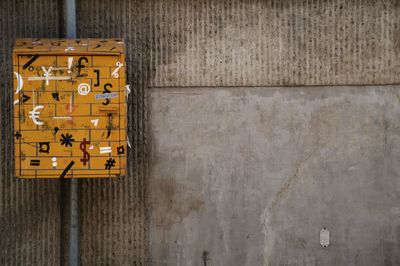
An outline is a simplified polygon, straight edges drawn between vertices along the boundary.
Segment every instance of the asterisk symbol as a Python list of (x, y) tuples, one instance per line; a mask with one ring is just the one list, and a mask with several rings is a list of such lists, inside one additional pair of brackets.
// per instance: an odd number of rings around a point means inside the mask
[(69, 133), (65, 134), (67, 135), (61, 134), (61, 140), (60, 138), (61, 144), (61, 145), (65, 145), (66, 147), (71, 146), (72, 148), (72, 142), (74, 142), (75, 141)]

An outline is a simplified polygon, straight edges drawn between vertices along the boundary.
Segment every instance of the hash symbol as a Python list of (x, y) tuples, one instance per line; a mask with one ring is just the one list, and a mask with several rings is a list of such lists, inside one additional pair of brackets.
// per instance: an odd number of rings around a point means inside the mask
[(115, 159), (110, 158), (106, 161), (105, 165), (105, 169), (108, 170), (109, 170), (113, 167), (114, 167), (116, 162)]
[(65, 134), (67, 135), (61, 134), (61, 140), (60, 138), (61, 144), (61, 145), (65, 145), (65, 147), (71, 146), (72, 148), (72, 142), (74, 142), (75, 141), (69, 133)]

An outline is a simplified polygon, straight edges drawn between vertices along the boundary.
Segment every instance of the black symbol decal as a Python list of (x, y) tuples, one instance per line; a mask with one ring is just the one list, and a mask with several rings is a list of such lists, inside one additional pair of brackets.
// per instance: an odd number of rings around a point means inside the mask
[(78, 63), (76, 67), (78, 68), (78, 73), (77, 77), (81, 77), (86, 76), (86, 74), (82, 75), (84, 74), (81, 74), (81, 69), (86, 67), (85, 66), (85, 65), (82, 64), (82, 61), (86, 61), (84, 62), (88, 63), (88, 58), (86, 57), (81, 57), (78, 59)]
[[(108, 87), (112, 88), (112, 84), (108, 83), (107, 82), (104, 86), (104, 89), (103, 94), (107, 93), (111, 93), (112, 92), (108, 89), (106, 88)], [(108, 105), (110, 102), (110, 98), (109, 100), (108, 98), (104, 100), (106, 101), (101, 104), (105, 105)]]
[(207, 266), (207, 261), (211, 259), (208, 258), (209, 252), (207, 251), (203, 251), (202, 256), (204, 264), (204, 266)]
[(90, 141), (86, 141), (86, 138), (83, 138), (83, 140), (80, 145), (80, 148), (83, 153), (83, 158), (79, 160), (84, 164), (82, 165), (86, 165), (87, 161), (89, 161), (90, 157), (90, 155), (86, 150), (86, 145), (90, 145)]
[(39, 152), (42, 153), (49, 153), (50, 147), (50, 143), (48, 142), (39, 142)]
[(57, 126), (56, 128), (55, 126), (53, 135), (56, 135), (57, 131), (58, 133), (59, 128)]
[(68, 146), (72, 147), (72, 142), (74, 142), (75, 141), (69, 133), (65, 134), (67, 135), (61, 134), (61, 140), (60, 138), (61, 144), (61, 145), (65, 145), (65, 147), (69, 147)]
[(57, 92), (53, 93), (52, 92), (52, 97), (57, 101), (61, 100), (59, 98), (59, 93)]
[(30, 99), (31, 97), (28, 96), (24, 94), (22, 96), (22, 102), (24, 103)]
[(111, 134), (112, 124), (112, 114), (108, 114), (108, 118), (107, 129), (107, 134), (106, 139), (108, 139), (109, 138)]
[(99, 44), (95, 47), (93, 48), (96, 49), (102, 46), (100, 45), (102, 44)]
[(97, 87), (100, 85), (100, 70), (96, 70), (98, 69), (94, 70), (94, 71), (96, 74), (96, 83), (92, 86)]
[(114, 167), (116, 162), (115, 159), (110, 158), (106, 161), (105, 165), (105, 169), (108, 170), (109, 170), (113, 167)]
[(124, 154), (125, 153), (125, 149), (123, 145), (118, 147), (117, 148), (117, 155)]
[(61, 179), (64, 178), (67, 173), (72, 167), (75, 163), (74, 161), (71, 161), (68, 165), (63, 171), (60, 176)]
[(16, 138), (16, 139), (20, 139), (22, 136), (18, 130), (14, 135)]
[(23, 46), (27, 44), (26, 42), (23, 42), (20, 44), (14, 46)]
[[(23, 70), (24, 70), (31, 66), (32, 63), (37, 60), (38, 57), (39, 59), (39, 55), (37, 53), (36, 55), (30, 56), (27, 57), (31, 59), (27, 62), (27, 63), (23, 65)], [(31, 71), (32, 71), (30, 67), (29, 69)]]
[(31, 166), (39, 166), (40, 164), (40, 160), (31, 160), (30, 163)]
[(113, 47), (109, 50), (111, 51), (117, 47)]

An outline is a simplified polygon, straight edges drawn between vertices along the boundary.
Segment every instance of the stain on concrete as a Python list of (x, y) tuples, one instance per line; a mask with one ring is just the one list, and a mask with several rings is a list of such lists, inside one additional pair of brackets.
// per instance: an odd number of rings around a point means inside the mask
[(177, 182), (172, 178), (168, 179), (158, 179), (152, 180), (151, 185), (152, 194), (154, 195), (149, 203), (151, 207), (153, 216), (154, 226), (163, 228), (163, 230), (168, 230), (175, 225), (179, 226), (180, 223), (192, 212), (198, 212), (204, 206), (204, 201), (199, 198), (195, 190)]

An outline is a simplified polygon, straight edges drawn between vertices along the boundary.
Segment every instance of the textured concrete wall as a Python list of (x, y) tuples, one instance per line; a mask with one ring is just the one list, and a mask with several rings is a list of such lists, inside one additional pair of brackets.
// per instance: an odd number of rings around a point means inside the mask
[(133, 148), (128, 151), (128, 172), (126, 177), (114, 180), (86, 180), (82, 183), (81, 192), (82, 214), (82, 243), (81, 248), (83, 265), (146, 265), (148, 260), (148, 230), (147, 207), (147, 169), (148, 165), (147, 154), (147, 108), (146, 91), (150, 78), (150, 36), (149, 25), (150, 3), (146, 1), (110, 1), (86, 0), (77, 2), (78, 37), (116, 38), (123, 38), (126, 43), (126, 51), (127, 83), (131, 85), (132, 92), (129, 99), (128, 110), (128, 135)]
[(350, 84), (383, 84), (399, 82), (399, 57), (400, 45), (399, 38), (400, 6), (397, 0), (311, 0), (307, 1), (293, 0), (190, 0), (151, 1), (152, 12), (149, 22), (153, 38), (152, 42), (155, 73), (152, 77), (152, 86), (240, 86)]
[[(370, 87), (214, 88), (153, 89), (150, 93), (151, 164), (149, 185), (151, 214), (150, 239), (150, 253), (151, 265), (203, 265), (202, 253), (209, 252), (207, 265), (400, 265), (400, 259), (400, 101), (399, 86)], [(324, 249), (319, 244), (319, 231), (326, 226), (331, 233), (331, 245)]]
[[(150, 265), (203, 265), (203, 251), (209, 251), (207, 265), (311, 265), (316, 264), (399, 265), (399, 211), (395, 205), (398, 200), (397, 138), (398, 132), (396, 87), (268, 88), (264, 86), (301, 85), (390, 84), (399, 82), (399, 32), (400, 6), (396, 0), (315, 0), (311, 1), (279, 0), (148, 0), (77, 0), (78, 36), (83, 37), (123, 37), (127, 44), (127, 76), (133, 90), (129, 105), (129, 134), (133, 147), (129, 154), (129, 174), (123, 180), (84, 180), (81, 191), (82, 213), (82, 265), (146, 265), (149, 256)], [(11, 105), (11, 46), (15, 37), (59, 37), (59, 6), (57, 0), (17, 1), (0, 1), (0, 90), (2, 130), (0, 180), (0, 265), (57, 264), (59, 255), (59, 182), (13, 180), (11, 174), (11, 117), (9, 112)], [(324, 251), (318, 245), (318, 231), (323, 225), (332, 230), (332, 246)]]
[[(139, 23), (148, 10), (145, 3), (126, 1), (113, 4), (105, 1), (77, 1), (78, 15), (78, 35), (82, 37), (125, 37), (127, 42), (127, 75), (129, 83), (133, 85), (129, 108), (130, 117), (129, 124), (129, 136), (133, 148), (129, 153), (129, 172), (127, 177), (116, 180), (89, 180), (81, 182), (80, 200), (81, 204), (81, 257), (82, 265), (146, 265), (148, 261), (146, 195), (145, 177), (147, 172), (146, 145), (146, 105), (144, 89), (150, 53), (147, 45), (141, 43), (141, 32), (148, 32), (144, 22)], [(60, 258), (65, 255), (60, 253), (60, 186), (57, 180), (16, 180), (12, 174), (12, 116), (10, 112), (12, 104), (12, 85), (11, 56), (13, 41), (18, 37), (59, 38), (62, 34), (62, 9), (58, 0), (19, 1), (5, 0), (0, 2), (0, 82), (1, 122), (0, 213), (0, 265), (60, 265)], [(129, 12), (130, 28), (126, 23), (122, 24), (119, 16), (116, 12), (117, 4), (119, 8), (130, 7), (123, 12)], [(134, 14), (143, 14), (142, 18)], [(137, 54), (143, 55), (140, 59)]]
[(60, 237), (59, 182), (40, 180), (18, 180), (13, 178), (12, 165), (12, 142), (13, 138), (12, 127), (12, 106), (13, 100), (11, 51), (16, 37), (58, 37), (59, 29), (58, 2), (53, 0), (31, 1), (27, 0), (21, 1), (1, 0), (0, 5), (0, 111), (1, 130), (0, 155), (1, 160), (0, 175), (0, 265), (58, 265), (60, 253), (59, 245)]
[[(152, 73), (149, 94), (149, 149), (150, 265), (400, 265), (399, 156), (399, 87), (384, 86), (360, 87), (264, 87), (271, 85), (314, 85), (385, 84), (398, 83), (399, 31), (399, 1), (207, 1), (154, 1), (149, 23), (154, 36), (151, 43)], [(331, 231), (331, 246), (323, 250), (319, 243), (319, 232), (324, 225)]]

